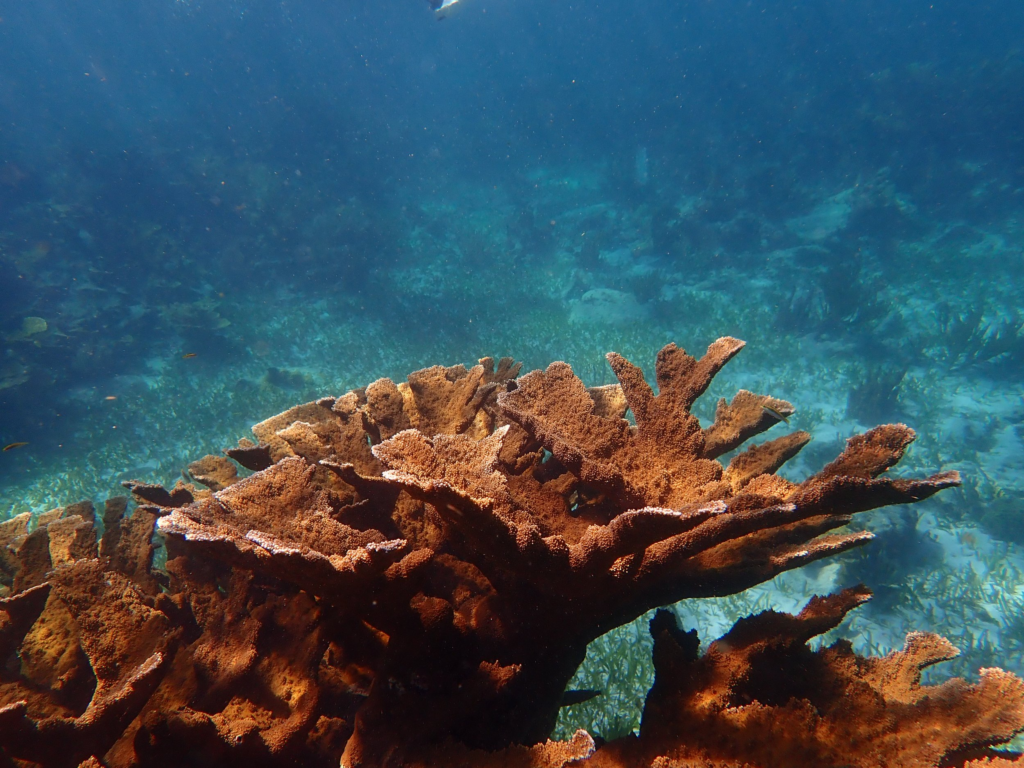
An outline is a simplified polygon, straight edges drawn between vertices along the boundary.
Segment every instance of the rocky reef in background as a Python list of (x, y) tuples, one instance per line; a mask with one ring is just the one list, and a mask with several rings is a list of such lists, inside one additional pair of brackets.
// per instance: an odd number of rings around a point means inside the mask
[(768, 611), (741, 621), (700, 655), (697, 634), (680, 630), (672, 613), (660, 610), (651, 622), (656, 674), (638, 734), (601, 744), (582, 730), (567, 742), (546, 742), (560, 708), (595, 692), (565, 691), (591, 640), (651, 610), (684, 599), (734, 594), (785, 571), (866, 543), (870, 533), (839, 532), (859, 511), (917, 501), (960, 482), (953, 471), (918, 480), (886, 477), (915, 435), (904, 425), (884, 425), (852, 439), (839, 457), (801, 484), (775, 474), (810, 438), (801, 431), (743, 449), (743, 443), (794, 413), (791, 403), (741, 390), (730, 402), (720, 401), (714, 423), (703, 429), (690, 408), (743, 343), (722, 337), (698, 360), (671, 344), (657, 355), (657, 396), (638, 367), (614, 353), (607, 356), (620, 384), (588, 389), (563, 362), (521, 377), (513, 360), (420, 370), (399, 385), (386, 378), (344, 395), (299, 405), (252, 428), (256, 439), (192, 463), (188, 480), (170, 489), (138, 482), (129, 484), (139, 506), (127, 517), (125, 499), (111, 499), (99, 516), (88, 503), (0, 523), (0, 653), (0, 747), (7, 764), (21, 766), (468, 766), (779, 766), (992, 766), (1013, 760), (987, 751), (1024, 729), (1024, 682), (1002, 670), (983, 669), (979, 681), (921, 685), (920, 670), (957, 653), (936, 635), (912, 633), (902, 651), (877, 660), (856, 656), (845, 641), (814, 651), (806, 645), (871, 596), (863, 586), (812, 599), (797, 616)]

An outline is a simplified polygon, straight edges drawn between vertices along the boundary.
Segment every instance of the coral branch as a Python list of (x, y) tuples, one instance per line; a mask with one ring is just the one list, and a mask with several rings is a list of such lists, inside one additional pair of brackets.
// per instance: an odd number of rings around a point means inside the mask
[(106, 753), (150, 698), (166, 670), (170, 650), (176, 638), (165, 615), (146, 606), (136, 588), (122, 575), (104, 569), (98, 560), (83, 560), (59, 568), (51, 574), (52, 592), (40, 622), (66, 613), (73, 622), (71, 635), (35, 635), (33, 655), (39, 658), (62, 650), (53, 643), (72, 643), (71, 651), (80, 644), (95, 680), (95, 688), (85, 710), (79, 715), (69, 714), (56, 698), (49, 701), (28, 690), (21, 691), (25, 698), (18, 701), (16, 691), (4, 691), (0, 716), (0, 743), (8, 755), (48, 766), (74, 766), (89, 756)]
[(937, 686), (920, 685), (921, 669), (954, 657), (958, 652), (943, 638), (923, 633), (909, 634), (905, 648), (882, 659), (864, 659), (854, 655), (845, 640), (815, 652), (805, 646), (808, 640), (837, 625), (846, 613), (869, 598), (869, 591), (859, 588), (811, 600), (798, 616), (768, 612), (742, 620), (698, 657), (696, 634), (680, 632), (671, 613), (660, 611), (650, 624), (655, 643), (656, 681), (647, 699), (639, 738), (611, 745), (604, 760), (593, 761), (599, 766), (651, 764), (659, 754), (672, 757), (665, 765), (777, 766), (842, 765), (871, 768), (883, 765), (928, 766), (961, 764), (966, 751), (1004, 741), (1024, 728), (1024, 682), (999, 670), (983, 670), (977, 685), (954, 679)]

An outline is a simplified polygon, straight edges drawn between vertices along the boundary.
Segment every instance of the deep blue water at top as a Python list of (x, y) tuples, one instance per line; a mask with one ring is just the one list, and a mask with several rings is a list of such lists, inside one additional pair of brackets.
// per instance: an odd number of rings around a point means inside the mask
[[(328, 144), (355, 190), (386, 179), (430, 179), (408, 156), (439, 140), (465, 142), (453, 160), (460, 171), (492, 174), (549, 153), (570, 158), (625, 145), (685, 142), (688, 150), (744, 151), (783, 160), (812, 149), (833, 165), (855, 151), (876, 159), (892, 152), (964, 151), (984, 141), (994, 154), (1014, 145), (1019, 103), (1000, 100), (1000, 68), (1015, 52), (1024, 11), (1017, 3), (842, 2), (833, 4), (712, 2), (632, 4), (473, 0), (459, 16), (435, 24), (425, 3), (388, 0), (380, 3), (178, 3), (6, 4), (1, 25), (5, 161), (64, 163), (69, 171), (119, 152), (136, 153), (150, 162), (149, 182), (173, 181), (172, 153), (215, 151), (283, 158), (317, 158)], [(887, 97), (902, 106), (911, 125), (895, 146), (867, 133), (856, 116), (865, 110), (883, 113)], [(910, 83), (899, 69), (911, 63), (929, 74)], [(895, 81), (885, 88), (877, 84), (887, 71)]]
[[(921, 183), (932, 163), (960, 155), (1019, 165), (1020, 73), (1017, 51), (1024, 10), (1018, 3), (839, 2), (835, 3), (663, 2), (630, 3), (469, 0), (460, 15), (435, 23), (425, 2), (163, 2), (146, 3), (5, 3), (0, 28), (0, 97), (3, 163), (30, 177), (4, 186), (3, 211), (53, 191), (54, 175), (79, 176), (93, 190), (97, 214), (116, 218), (135, 210), (149, 216), (215, 218), (187, 183), (194, 158), (216, 156), (314, 167), (317, 181), (354, 194), (387, 197), (410, 183), (427, 192), (438, 182), (430, 148), (444, 147), (444, 173), (501, 179), (534, 164), (632, 152), (638, 144), (705, 172), (774, 163), (824, 177), (890, 162), (904, 184)], [(883, 124), (897, 110), (900, 126)]]

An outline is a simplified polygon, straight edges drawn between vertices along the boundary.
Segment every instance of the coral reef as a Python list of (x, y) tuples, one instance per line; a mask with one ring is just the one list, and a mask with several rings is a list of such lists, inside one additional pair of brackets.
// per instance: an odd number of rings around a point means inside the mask
[(657, 675), (639, 733), (600, 746), (583, 730), (566, 742), (546, 742), (560, 708), (591, 694), (565, 690), (590, 641), (646, 612), (683, 599), (732, 594), (793, 568), (867, 543), (871, 533), (840, 531), (859, 511), (920, 500), (960, 482), (954, 471), (916, 480), (884, 476), (915, 437), (906, 425), (886, 425), (851, 439), (839, 458), (799, 484), (775, 473), (810, 440), (802, 431), (742, 449), (743, 443), (795, 412), (788, 402), (741, 390), (703, 429), (690, 408), (744, 343), (722, 337), (698, 360), (671, 344), (657, 354), (656, 395), (639, 368), (615, 353), (607, 356), (620, 384), (587, 389), (564, 362), (521, 376), (513, 360), (484, 358), (474, 368), (437, 366), (292, 408), (253, 427), (254, 440), (192, 463), (175, 488), (127, 482), (139, 506), (127, 517), (125, 499), (110, 500), (100, 516), (86, 503), (0, 523), (0, 650), (0, 747), (9, 763), (22, 766), (338, 765), (631, 766), (964, 765), (1024, 729), (1024, 682), (1000, 670), (984, 670), (978, 684), (920, 685), (920, 669), (956, 655), (951, 645), (935, 635), (913, 634), (902, 652), (880, 659), (861, 659), (843, 642), (814, 652), (806, 644), (869, 597), (864, 587), (813, 599), (798, 616), (768, 612), (743, 620), (699, 656), (696, 633), (684, 633), (664, 610), (651, 621)]

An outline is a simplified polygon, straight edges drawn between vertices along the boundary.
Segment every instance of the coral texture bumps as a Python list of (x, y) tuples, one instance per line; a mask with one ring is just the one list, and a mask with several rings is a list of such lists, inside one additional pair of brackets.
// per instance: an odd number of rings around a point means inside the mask
[(811, 600), (797, 616), (768, 612), (742, 620), (700, 654), (696, 632), (684, 632), (666, 610), (651, 620), (656, 674), (639, 733), (601, 745), (583, 730), (566, 742), (548, 742), (566, 688), (592, 639), (651, 610), (675, 601), (734, 593), (815, 560), (867, 543), (872, 535), (843, 529), (859, 511), (920, 500), (960, 482), (956, 472), (909, 480), (885, 476), (915, 436), (906, 425), (885, 425), (853, 438), (835, 461), (799, 484), (774, 473), (810, 439), (801, 431), (744, 448), (746, 442), (794, 412), (791, 403), (744, 391), (719, 404), (713, 425), (702, 427), (690, 408), (743, 343), (722, 337), (698, 360), (671, 344), (656, 357), (656, 395), (638, 367), (616, 354), (607, 356), (620, 384), (588, 389), (563, 362), (522, 376), (511, 359), (420, 370), (399, 385), (385, 378), (347, 394), (300, 405), (253, 427), (255, 439), (189, 465), (190, 480), (169, 489), (140, 482), (128, 484), (139, 506), (127, 517), (125, 499), (110, 500), (100, 515), (86, 503), (0, 523), (0, 653), (0, 748), (8, 764), (22, 766), (536, 766), (776, 767), (992, 765), (988, 749), (1024, 729), (1024, 683), (999, 669), (983, 670), (979, 681), (921, 685), (920, 670), (957, 653), (942, 637), (920, 633), (909, 635), (905, 649), (882, 659), (858, 658), (844, 641), (813, 652), (806, 644), (870, 597), (863, 586)]

